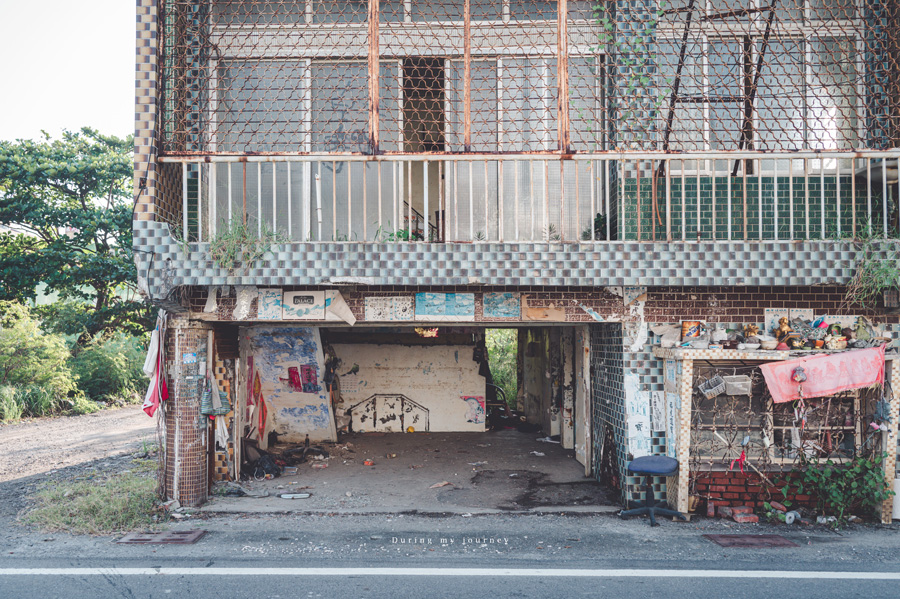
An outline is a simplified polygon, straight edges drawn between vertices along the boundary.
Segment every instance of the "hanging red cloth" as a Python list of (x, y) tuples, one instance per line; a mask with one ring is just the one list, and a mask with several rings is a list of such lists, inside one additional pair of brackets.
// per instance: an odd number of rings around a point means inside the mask
[[(762, 372), (774, 403), (783, 403), (806, 398), (830, 396), (843, 391), (879, 385), (883, 385), (885, 369), (885, 345), (877, 348), (855, 350), (829, 355), (822, 354), (779, 362), (767, 363), (760, 366)], [(797, 366), (802, 366), (807, 376), (806, 382), (798, 383), (791, 378)]]

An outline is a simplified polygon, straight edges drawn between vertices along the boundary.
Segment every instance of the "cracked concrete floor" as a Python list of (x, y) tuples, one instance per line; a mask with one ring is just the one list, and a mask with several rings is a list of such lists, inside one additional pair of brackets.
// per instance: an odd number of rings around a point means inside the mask
[[(364, 512), (485, 513), (504, 511), (567, 511), (600, 512), (618, 509), (613, 496), (594, 480), (585, 476), (583, 466), (575, 460), (573, 450), (563, 449), (559, 444), (538, 441), (538, 434), (505, 430), (485, 433), (371, 433), (342, 435), (338, 443), (322, 445), (331, 453), (327, 460), (312, 460), (297, 466), (297, 473), (244, 484), (254, 490), (270, 492), (270, 498), (217, 497), (204, 507), (204, 511), (217, 512), (276, 513), (293, 511), (348, 513)], [(308, 499), (282, 499), (279, 494), (311, 493)], [(278, 446), (275, 451), (283, 451), (288, 446)], [(375, 464), (370, 466), (363, 464), (368, 460)], [(435, 484), (450, 483), (432, 489)]]

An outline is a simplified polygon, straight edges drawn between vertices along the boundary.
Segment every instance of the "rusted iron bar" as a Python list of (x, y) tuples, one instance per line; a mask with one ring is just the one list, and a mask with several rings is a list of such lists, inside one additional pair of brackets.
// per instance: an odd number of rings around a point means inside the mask
[(558, 0), (558, 33), (557, 56), (558, 63), (557, 74), (558, 96), (558, 148), (560, 152), (570, 153), (569, 97), (568, 74), (568, 0)]
[[(756, 67), (746, 103), (749, 111), (752, 111), (755, 98), (758, 89), (760, 77), (765, 60), (765, 55), (768, 48), (770, 38), (778, 0), (772, 0), (766, 10), (770, 11), (767, 19), (761, 47), (758, 51), (758, 57)], [(752, 132), (752, 120), (748, 118), (745, 122), (742, 135), (738, 145), (739, 150), (744, 149), (745, 144), (749, 149)], [(736, 176), (740, 164), (736, 161), (733, 169), (732, 176)]]
[(707, 21), (730, 18), (750, 15), (768, 10), (767, 8), (751, 8), (749, 9), (739, 9), (701, 16), (700, 20)]
[(380, 0), (369, 0), (368, 29), (369, 42), (368, 47), (368, 84), (369, 106), (369, 149), (371, 154), (379, 154), (379, 78), (380, 74), (379, 65), (380, 44), (379, 35), (379, 12)]
[(464, 151), (467, 153), (471, 152), (471, 131), (472, 127), (471, 112), (471, 66), (472, 62), (471, 49), (471, 0), (465, 0), (464, 7), (464, 66), (463, 89), (463, 120), (464, 132), (463, 139)]

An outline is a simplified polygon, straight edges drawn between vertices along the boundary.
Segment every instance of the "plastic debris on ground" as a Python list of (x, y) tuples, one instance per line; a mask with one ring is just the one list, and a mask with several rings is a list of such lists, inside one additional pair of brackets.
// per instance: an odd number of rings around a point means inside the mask
[(452, 485), (453, 484), (447, 481), (441, 481), (443, 482), (436, 483), (430, 486), (431, 489), (443, 487)]

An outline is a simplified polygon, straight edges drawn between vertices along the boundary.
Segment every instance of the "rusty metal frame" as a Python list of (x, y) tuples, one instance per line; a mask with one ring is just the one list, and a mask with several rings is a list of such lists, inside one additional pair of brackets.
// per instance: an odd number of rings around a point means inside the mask
[(557, 71), (558, 97), (558, 149), (561, 154), (570, 154), (569, 106), (568, 63), (569, 59), (568, 42), (568, 0), (558, 0), (557, 4), (558, 10), (558, 32), (557, 55), (558, 64)]
[[(442, 42), (429, 37), (429, 33), (444, 33), (443, 28), (454, 29), (453, 37), (447, 37), (448, 49), (454, 61), (463, 60), (460, 89), (455, 89), (456, 98), (454, 139), (462, 138), (451, 153), (448, 146), (436, 148), (424, 153), (442, 157), (458, 154), (484, 154), (492, 152), (477, 147), (482, 143), (472, 135), (480, 130), (480, 114), (487, 110), (480, 107), (480, 99), (473, 87), (479, 85), (477, 70), (484, 68), (477, 64), (486, 48), (490, 51), (494, 42), (481, 42), (483, 20), (497, 20), (503, 22), (504, 31), (520, 33), (535, 23), (540, 25), (539, 33), (523, 35), (521, 45), (516, 46), (518, 37), (511, 38), (515, 56), (525, 58), (531, 56), (529, 48), (539, 47), (540, 58), (549, 66), (556, 60), (556, 114), (554, 120), (551, 103), (545, 108), (547, 115), (540, 122), (548, 147), (538, 151), (524, 150), (496, 149), (495, 154), (540, 155), (552, 154), (564, 158), (585, 153), (579, 132), (596, 116), (584, 117), (577, 106), (572, 104), (583, 99), (575, 81), (570, 81), (570, 74), (578, 79), (582, 63), (572, 62), (584, 53), (586, 41), (592, 39), (595, 18), (584, 12), (582, 5), (574, 5), (567, 0), (556, 0), (555, 23), (552, 5), (523, 17), (514, 15), (510, 21), (509, 3), (503, 3), (499, 13), (491, 13), (487, 16), (469, 0), (454, 2), (450, 12), (445, 11), (450, 2), (442, 0), (442, 8), (428, 14), (429, 3), (416, 4), (411, 14), (410, 2), (403, 3), (402, 17), (381, 15), (384, 2), (374, 0), (338, 6), (320, 18), (319, 12), (309, 13), (311, 4), (275, 3), (251, 0), (245, 2), (218, 0), (160, 0), (161, 23), (172, 22), (160, 27), (162, 56), (159, 87), (162, 95), (157, 135), (160, 141), (160, 154), (170, 156), (195, 156), (227, 154), (210, 145), (210, 136), (215, 136), (215, 127), (224, 127), (224, 131), (232, 131), (231, 142), (220, 142), (220, 147), (251, 155), (313, 155), (317, 152), (266, 151), (274, 147), (292, 150), (303, 147), (300, 142), (293, 143), (301, 135), (314, 136), (312, 130), (291, 129), (291, 125), (299, 118), (291, 115), (278, 115), (277, 109), (265, 109), (267, 121), (266, 138), (253, 139), (256, 132), (246, 124), (263, 112), (241, 105), (241, 101), (249, 106), (250, 100), (240, 100), (230, 107), (214, 94), (213, 88), (206, 90), (209, 95), (204, 97), (202, 89), (198, 100), (191, 96), (192, 80), (204, 77), (204, 69), (219, 68), (211, 65), (227, 60), (245, 64), (248, 72), (260, 68), (258, 63), (270, 60), (291, 61), (297, 56), (314, 56), (305, 60), (341, 61), (353, 59), (366, 64), (367, 83), (362, 83), (362, 69), (353, 76), (359, 86), (356, 107), (352, 108), (358, 115), (354, 122), (360, 142), (339, 142), (329, 154), (335, 156), (376, 156), (381, 154), (404, 155), (403, 148), (398, 152), (391, 145), (387, 151), (382, 146), (383, 140), (392, 139), (393, 129), (381, 124), (380, 104), (383, 94), (380, 89), (383, 78), (381, 71), (382, 53), (388, 56), (431, 54)], [(671, 151), (672, 143), (670, 138), (676, 101), (701, 103), (734, 101), (738, 96), (711, 98), (680, 98), (679, 87), (685, 56), (684, 40), (690, 27), (707, 27), (713, 21), (722, 21), (759, 13), (769, 13), (768, 20), (760, 19), (760, 24), (765, 23), (760, 49), (755, 58), (755, 68), (742, 96), (751, 105), (761, 83), (761, 73), (780, 59), (772, 57), (768, 44), (770, 36), (783, 35), (782, 27), (773, 22), (773, 14), (779, 0), (766, 0), (765, 5), (750, 9), (739, 8), (717, 13), (693, 15), (695, 4), (692, 0), (684, 17), (687, 21), (681, 36), (682, 44), (675, 80), (674, 90), (664, 90), (669, 97), (666, 113), (662, 115), (663, 136), (650, 139), (645, 147), (632, 149), (642, 150), (659, 147), (660, 141), (664, 152)], [(870, 143), (883, 143), (884, 137), (896, 138), (900, 125), (900, 70), (896, 68), (900, 35), (890, 30), (900, 19), (900, 11), (891, 0), (882, 0), (880, 17), (888, 23), (887, 33), (877, 40), (878, 60), (883, 60), (881, 79), (871, 85), (883, 85), (882, 97), (876, 98), (879, 112), (874, 120), (868, 116), (869, 107), (860, 89), (860, 83), (856, 81), (856, 106), (852, 115), (860, 121), (857, 127), (861, 139), (868, 143), (867, 133), (868, 119), (872, 120), (873, 136), (883, 136)], [(275, 45), (271, 49), (261, 43), (241, 41), (243, 36), (250, 40), (254, 37), (245, 33), (274, 26), (280, 31), (299, 32), (299, 37), (309, 42), (286, 41), (278, 42), (288, 48), (287, 53), (278, 53)], [(255, 102), (273, 97), (277, 101), (286, 96), (288, 78), (279, 79), (278, 68), (289, 68), (276, 66), (261, 75), (267, 81), (266, 86), (246, 87)], [(329, 35), (338, 36), (345, 35), (350, 42), (350, 50), (342, 53), (340, 42), (335, 42), (336, 53), (315, 44), (314, 36), (307, 37), (306, 28), (317, 35)], [(213, 126), (213, 121), (201, 122), (188, 115), (188, 110), (205, 114), (204, 102), (214, 107), (210, 110), (217, 111), (233, 120)], [(409, 45), (395, 48), (391, 31), (396, 25), (405, 36), (404, 27), (423, 25), (416, 33), (418, 41), (401, 43)], [(870, 26), (849, 13), (834, 22), (847, 24), (834, 27), (848, 27), (846, 34), (862, 35), (862, 29)], [(754, 132), (748, 128), (746, 113), (737, 150), (753, 150), (753, 144), (749, 143)], [(229, 80), (235, 88), (239, 85), (230, 79), (241, 80), (248, 77), (236, 71), (228, 81), (214, 83), (228, 90)], [(665, 16), (685, 12), (683, 8), (664, 11)], [(556, 145), (552, 144), (553, 120), (556, 121)], [(854, 146), (839, 145), (849, 140), (839, 140), (837, 148), (850, 150)], [(529, 83), (525, 77), (519, 84), (521, 93)], [(858, 49), (853, 61), (858, 65), (862, 59)], [(203, 14), (198, 21), (194, 11), (198, 6)], [(632, 151), (605, 145), (611, 151)], [(217, 12), (216, 3), (225, 6), (227, 10)], [(545, 85), (552, 94), (553, 83), (548, 81)], [(659, 167), (656, 176), (660, 179), (665, 175)], [(402, 146), (403, 127), (401, 116), (400, 133)], [(864, 76), (861, 72), (855, 72), (856, 80)], [(221, 56), (210, 63), (209, 56)], [(473, 90), (476, 94), (476, 104), (473, 108)], [(305, 106), (291, 110), (312, 110)], [(454, 76), (458, 82), (461, 75), (456, 71)], [(814, 18), (825, 18), (827, 13), (823, 13)], [(223, 38), (226, 50), (220, 50)], [(502, 119), (502, 115), (485, 117)], [(655, 206), (656, 193), (651, 191)], [(363, 125), (364, 114), (369, 121)], [(667, 25), (674, 27), (679, 27), (674, 22)], [(283, 95), (266, 96), (274, 92)], [(656, 220), (660, 218), (656, 205)], [(730, 32), (726, 28), (722, 33), (726, 35)], [(604, 139), (611, 133), (603, 132)], [(271, 9), (270, 4), (281, 8)], [(195, 54), (203, 58), (191, 58)], [(524, 129), (516, 129), (516, 135)], [(716, 154), (728, 154), (728, 150)], [(531, 93), (539, 88), (533, 86)], [(194, 103), (202, 108), (193, 108)], [(167, 63), (170, 73), (166, 74)], [(339, 96), (340, 90), (333, 93)], [(609, 57), (609, 48), (605, 55)]]
[(380, 41), (379, 24), (380, 0), (369, 0), (368, 23), (368, 38), (369, 44), (368, 53), (368, 81), (369, 121), (368, 125), (369, 133), (369, 150), (371, 154), (376, 155), (380, 152), (379, 141), (379, 105), (380, 59)]

